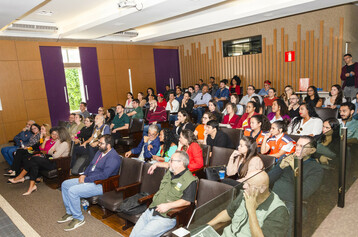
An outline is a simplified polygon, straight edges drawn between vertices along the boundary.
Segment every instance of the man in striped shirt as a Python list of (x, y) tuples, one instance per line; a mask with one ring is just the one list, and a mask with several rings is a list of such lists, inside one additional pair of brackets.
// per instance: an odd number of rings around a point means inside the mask
[(162, 122), (167, 120), (167, 115), (166, 110), (162, 107), (158, 107), (157, 105), (157, 101), (155, 100), (153, 100), (149, 102), (150, 106), (149, 110), (147, 114), (147, 118), (146, 118), (149, 124), (144, 126), (144, 128), (143, 135), (147, 137), (148, 133), (149, 125), (150, 125), (155, 123), (158, 127), (160, 131), (161, 127), (159, 123), (158, 125), (157, 122)]

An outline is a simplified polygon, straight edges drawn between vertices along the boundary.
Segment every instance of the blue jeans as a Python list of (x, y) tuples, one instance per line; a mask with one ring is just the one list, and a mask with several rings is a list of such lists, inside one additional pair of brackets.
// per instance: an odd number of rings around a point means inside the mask
[(205, 112), (205, 108), (199, 107), (195, 108), (193, 110), (193, 115), (197, 117), (197, 119), (196, 123), (197, 123), (201, 124), (201, 120), (203, 115)]
[(9, 147), (5, 147), (1, 149), (1, 152), (3, 156), (7, 163), (11, 166), (13, 162), (14, 158), (13, 153), (20, 147), (16, 146), (7, 146)]
[(177, 119), (177, 114), (173, 114), (175, 115), (170, 115), (169, 118), (169, 122), (170, 122), (174, 123)]
[(220, 111), (222, 111), (222, 109), (224, 105), (223, 101), (219, 101), (218, 100), (217, 105)]
[(151, 210), (147, 209), (141, 216), (137, 222), (132, 230), (130, 237), (153, 237), (160, 236), (171, 229), (175, 227), (176, 223), (176, 219), (175, 218), (169, 219), (171, 218), (165, 218), (159, 215), (153, 216), (153, 213), (154, 209)]
[(81, 203), (80, 198), (87, 198), (99, 195), (103, 195), (103, 190), (101, 184), (97, 185), (93, 183), (79, 183), (77, 178), (73, 179), (70, 179), (63, 182), (61, 186), (63, 201), (66, 209), (66, 213), (73, 216), (73, 218), (80, 220), (84, 219), (81, 209)]
[[(145, 125), (143, 131), (143, 136), (148, 136), (148, 132), (149, 128), (150, 125)], [(156, 125), (158, 127), (159, 131), (161, 130), (161, 126), (158, 122)]]

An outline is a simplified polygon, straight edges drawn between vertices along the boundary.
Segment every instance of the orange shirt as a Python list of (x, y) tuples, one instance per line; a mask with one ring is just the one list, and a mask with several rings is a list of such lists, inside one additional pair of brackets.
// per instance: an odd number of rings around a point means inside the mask
[(279, 153), (280, 150), (284, 150), (286, 155), (295, 152), (295, 147), (296, 143), (292, 138), (285, 134), (280, 137), (272, 137), (268, 139), (267, 144), (270, 148), (270, 152), (269, 155), (275, 154)]
[(196, 128), (196, 129), (194, 130), (198, 132), (197, 139), (200, 140), (204, 140), (204, 130), (205, 132), (204, 126), (203, 124), (199, 124)]
[[(260, 132), (256, 137), (256, 142), (258, 147), (261, 147), (264, 137), (266, 133), (267, 132), (264, 132), (260, 131)], [(252, 135), (253, 130), (250, 128), (246, 128), (244, 132), (244, 136), (251, 137), (255, 138)]]

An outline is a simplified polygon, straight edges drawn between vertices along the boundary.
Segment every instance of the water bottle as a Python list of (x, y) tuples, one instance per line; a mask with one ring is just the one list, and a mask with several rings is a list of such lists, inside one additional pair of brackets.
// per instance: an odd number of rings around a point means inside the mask
[(22, 140), (20, 140), (21, 149), (22, 148), (24, 148), (25, 147)]
[(85, 211), (89, 210), (88, 209), (89, 203), (86, 199), (82, 199), (81, 202), (84, 212)]

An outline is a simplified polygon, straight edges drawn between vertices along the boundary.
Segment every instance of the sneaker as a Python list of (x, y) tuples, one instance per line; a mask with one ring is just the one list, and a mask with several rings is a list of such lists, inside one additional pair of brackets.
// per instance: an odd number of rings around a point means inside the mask
[(85, 221), (83, 220), (74, 219), (63, 229), (66, 231), (70, 231), (75, 229), (79, 227), (84, 224), (85, 224)]
[(61, 219), (56, 222), (61, 223), (65, 223), (65, 222), (73, 220), (73, 219), (72, 215), (70, 215), (66, 213)]

